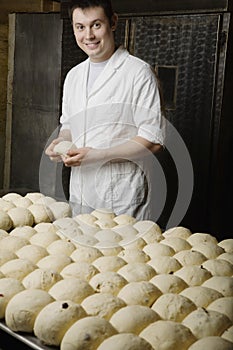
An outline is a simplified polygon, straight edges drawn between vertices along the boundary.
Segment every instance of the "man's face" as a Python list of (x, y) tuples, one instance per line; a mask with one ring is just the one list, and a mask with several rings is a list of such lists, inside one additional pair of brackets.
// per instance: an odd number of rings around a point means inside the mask
[(113, 19), (114, 23), (112, 28), (108, 18), (105, 14), (103, 7), (93, 7), (82, 10), (81, 8), (76, 8), (73, 12), (73, 27), (74, 33), (78, 46), (89, 56), (91, 61), (96, 62), (101, 62), (109, 59), (114, 52), (115, 46), (113, 31), (115, 30), (115, 26), (117, 21), (117, 15)]

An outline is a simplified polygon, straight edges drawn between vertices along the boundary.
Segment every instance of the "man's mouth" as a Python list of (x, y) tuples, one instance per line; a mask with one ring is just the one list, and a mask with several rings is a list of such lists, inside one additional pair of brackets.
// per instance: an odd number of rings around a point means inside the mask
[(98, 46), (100, 42), (95, 42), (91, 43), (87, 43), (85, 44), (88, 48), (93, 49), (94, 49)]

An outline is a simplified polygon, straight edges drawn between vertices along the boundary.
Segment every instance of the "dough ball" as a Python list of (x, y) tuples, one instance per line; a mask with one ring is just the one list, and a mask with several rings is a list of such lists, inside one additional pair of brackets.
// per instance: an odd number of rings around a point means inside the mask
[(29, 243), (29, 241), (27, 239), (19, 237), (8, 235), (8, 236), (2, 239), (1, 238), (0, 244), (0, 248), (6, 249), (12, 252), (15, 252), (24, 246), (28, 245)]
[(0, 279), (4, 278), (5, 277), (3, 273), (0, 271)]
[(32, 205), (32, 201), (28, 198), (24, 197), (21, 197), (17, 199), (13, 202), (16, 207), (20, 207), (27, 208), (31, 205)]
[(195, 342), (196, 339), (188, 327), (186, 327), (180, 323), (172, 321), (162, 320), (158, 320), (145, 328), (139, 335), (146, 340), (151, 344), (154, 350), (172, 350), (177, 349), (177, 344), (180, 350), (187, 350), (191, 344)]
[[(7, 231), (11, 229), (13, 225), (12, 219), (11, 218), (9, 214), (2, 210), (0, 210), (0, 229)], [(12, 210), (11, 208), (9, 211)]]
[(196, 305), (189, 299), (182, 295), (178, 294), (171, 293), (167, 293), (160, 296), (155, 302), (152, 306), (152, 308), (162, 319), (167, 320), (178, 322), (181, 322), (188, 314), (196, 309)]
[(232, 343), (233, 343), (233, 326), (229, 327), (226, 331), (225, 330), (221, 336), (222, 338)]
[(7, 262), (14, 259), (17, 259), (17, 255), (13, 252), (3, 248), (2, 246), (0, 249), (0, 267)]
[(133, 226), (129, 224), (125, 225), (118, 225), (114, 224), (117, 225), (111, 229), (116, 232), (122, 236), (122, 239), (128, 240), (130, 243), (130, 239), (131, 240), (137, 239), (137, 237), (138, 232)]
[(218, 243), (219, 246), (224, 249), (226, 253), (233, 253), (233, 238), (229, 238), (229, 239), (222, 240), (222, 241)]
[(54, 146), (54, 152), (55, 152), (60, 155), (66, 156), (68, 151), (72, 149), (72, 150), (77, 148), (76, 147), (74, 143), (70, 141), (64, 140), (62, 141), (61, 141), (57, 144)]
[(113, 314), (121, 308), (125, 306), (126, 306), (125, 302), (119, 298), (111, 294), (106, 293), (102, 293), (94, 294), (89, 296), (83, 300), (81, 304), (88, 315), (101, 317), (106, 319), (109, 320)]
[(37, 224), (34, 227), (34, 228), (38, 233), (40, 232), (55, 233), (59, 230), (58, 229), (53, 223), (42, 222)]
[(27, 245), (25, 246), (24, 246), (18, 250), (16, 252), (17, 257), (21, 259), (25, 259), (30, 261), (34, 264), (35, 264), (40, 260), (46, 256), (48, 255), (48, 253), (47, 251), (44, 247), (36, 245)]
[(46, 206), (48, 206), (53, 203), (57, 201), (53, 198), (49, 196), (44, 196), (46, 195), (42, 196), (33, 202), (37, 204), (42, 204)]
[(162, 243), (160, 243), (154, 242), (156, 243), (151, 243), (145, 246), (143, 249), (144, 252), (151, 257), (151, 260), (153, 257), (164, 256), (172, 256), (175, 254), (175, 250), (173, 248)]
[(35, 234), (29, 239), (30, 243), (34, 245), (38, 245), (43, 247), (46, 248), (53, 242), (59, 239), (59, 237), (56, 233), (50, 232), (39, 232)]
[(55, 255), (56, 254), (52, 254), (47, 256), (46, 256), (38, 261), (37, 264), (37, 265), (39, 268), (52, 270), (56, 272), (60, 273), (63, 268), (72, 262), (72, 259), (69, 257), (63, 254), (59, 254)]
[(149, 282), (154, 284), (163, 294), (168, 293), (174, 293), (178, 294), (179, 293), (183, 290), (188, 287), (187, 283), (182, 279), (179, 277), (172, 274), (161, 274), (153, 277)]
[(28, 274), (22, 281), (22, 283), (26, 289), (41, 289), (47, 291), (56, 283), (61, 280), (62, 280), (62, 276), (58, 273), (51, 270), (37, 269), (35, 269), (35, 270)]
[(182, 238), (178, 237), (167, 237), (161, 242), (164, 244), (173, 248), (176, 253), (180, 251), (187, 250), (191, 249), (192, 247), (188, 242), (188, 241)]
[(204, 243), (210, 244), (209, 243), (217, 245), (218, 243), (217, 238), (211, 235), (212, 234), (204, 233), (194, 233), (189, 237), (188, 236), (187, 240), (192, 246), (197, 245)]
[(128, 282), (148, 281), (154, 276), (155, 274), (156, 276), (156, 272), (153, 267), (147, 264), (143, 263), (129, 263), (118, 270), (118, 273), (124, 277)]
[(57, 219), (66, 217), (70, 217), (72, 216), (72, 212), (71, 208), (68, 203), (64, 202), (54, 202), (48, 206), (51, 211), (53, 216), (53, 220), (57, 220)]
[(29, 290), (24, 290), (18, 293), (11, 298), (7, 305), (5, 313), (5, 318), (6, 324), (12, 331), (19, 332), (28, 332), (32, 334), (35, 320), (40, 310), (48, 304), (52, 302), (53, 298), (45, 291), (37, 289), (31, 289)]
[(231, 296), (233, 296), (233, 278), (228, 276), (213, 276), (202, 284), (204, 287), (208, 287), (218, 291), (220, 293), (224, 296), (226, 297)]
[(15, 236), (27, 239), (28, 240), (37, 232), (33, 227), (29, 226), (20, 226), (22, 227), (17, 227), (13, 229), (10, 233), (10, 236)]
[(184, 250), (177, 253), (173, 256), (176, 260), (177, 259), (182, 266), (195, 265), (200, 265), (205, 261), (207, 260), (205, 256), (201, 253), (197, 251), (188, 250)]
[(60, 281), (59, 281), (50, 288), (49, 291), (53, 298), (57, 300), (70, 300), (79, 304), (86, 298), (90, 295), (94, 294), (94, 290), (93, 289), (88, 282), (85, 281), (77, 278), (67, 278)]
[(232, 265), (233, 263), (233, 254), (231, 253), (226, 253), (228, 252), (221, 254), (216, 258), (219, 259), (224, 260), (230, 262)]
[[(105, 272), (109, 271), (116, 272), (123, 266), (126, 265), (126, 261), (119, 256), (101, 256), (94, 261), (93, 264), (99, 271), (100, 272)], [(121, 254), (120, 252), (119, 255)]]
[(76, 216), (73, 218), (81, 228), (85, 234), (88, 234), (93, 235), (97, 232), (99, 231), (99, 227), (96, 223), (96, 217), (95, 217), (92, 215), (87, 213), (85, 214), (80, 214)]
[(105, 229), (109, 229), (117, 226), (117, 224), (110, 218), (104, 218), (106, 219), (97, 220), (95, 221), (95, 225), (97, 225), (100, 227), (98, 228)]
[(122, 251), (117, 255), (121, 258), (124, 259), (125, 262), (130, 263), (138, 262), (139, 263), (145, 263), (149, 261), (150, 259), (150, 257), (143, 251), (139, 249), (126, 249)]
[(100, 250), (94, 247), (90, 247), (80, 246), (69, 256), (71, 257), (73, 261), (78, 262), (84, 262), (91, 263), (95, 260), (103, 255)]
[(233, 274), (233, 266), (230, 262), (219, 259), (211, 259), (206, 261), (201, 265), (206, 269), (214, 276), (232, 276)]
[(188, 239), (192, 233), (190, 230), (184, 227), (180, 226), (176, 227), (174, 227), (167, 230), (163, 233), (163, 235), (165, 238), (172, 237), (178, 237), (184, 239)]
[(130, 249), (141, 249), (141, 250), (145, 247), (147, 243), (146, 242), (143, 238), (139, 237), (136, 237), (136, 238), (132, 240), (131, 237), (129, 240), (128, 238), (124, 239), (120, 242), (120, 244), (125, 250)]
[(13, 208), (16, 206), (12, 203), (14, 202), (7, 201), (1, 198), (0, 199), (0, 211), (2, 211), (6, 212), (12, 208)]
[(14, 259), (9, 261), (5, 263), (1, 266), (0, 271), (7, 277), (9, 277), (17, 279), (20, 281), (28, 274), (33, 271), (37, 267), (33, 263), (25, 259), (23, 259), (17, 258), (19, 259)]
[(189, 328), (194, 335), (198, 339), (203, 338), (209, 336), (220, 336), (230, 325), (231, 327), (231, 322), (228, 317), (223, 314), (219, 312), (203, 309), (205, 308), (200, 308), (190, 313), (182, 322), (182, 324)]
[(218, 336), (209, 336), (198, 340), (189, 347), (189, 350), (232, 350), (232, 343)]
[(228, 317), (231, 321), (233, 324), (233, 297), (221, 297), (217, 298), (212, 302), (208, 305), (207, 310), (211, 310), (216, 311), (222, 313)]
[(204, 255), (207, 259), (214, 259), (218, 257), (221, 254), (225, 252), (224, 249), (217, 245), (217, 244), (209, 242), (205, 242), (193, 246), (192, 249), (194, 251), (198, 251)]
[(105, 209), (107, 208), (103, 209), (99, 208), (100, 209), (94, 209), (96, 210), (92, 211), (91, 215), (100, 220), (107, 219), (114, 219), (116, 215), (115, 214), (111, 209)]
[(107, 338), (117, 333), (116, 331), (110, 323), (110, 322), (102, 318), (94, 316), (88, 316), (77, 321), (68, 329), (64, 336), (62, 340), (60, 350), (96, 350), (99, 345)]
[(5, 310), (8, 303), (11, 298), (16, 294), (24, 290), (24, 287), (21, 282), (14, 278), (4, 278), (4, 277), (0, 279), (0, 319), (4, 318), (5, 316)]
[(97, 274), (91, 278), (89, 282), (92, 287), (96, 292), (105, 293), (109, 293), (113, 295), (117, 295), (120, 290), (127, 284), (127, 280), (119, 274), (117, 272), (109, 271), (105, 271), (107, 272), (102, 272)]
[(160, 319), (160, 316), (153, 310), (149, 307), (140, 305), (130, 305), (122, 308), (113, 314), (110, 321), (114, 328), (120, 333), (133, 333), (138, 335), (140, 332), (150, 324)]
[[(82, 307), (82, 306), (69, 300), (65, 300), (63, 301), (55, 301), (47, 305), (41, 310), (36, 318), (34, 326), (34, 332), (37, 338), (43, 343), (47, 345), (55, 346), (59, 346), (66, 331), (77, 321), (82, 318), (88, 316)], [(49, 326), (49, 331), (47, 330)]]
[(201, 286), (195, 286), (184, 289), (180, 294), (192, 300), (197, 307), (206, 307), (213, 301), (217, 299), (222, 297), (222, 294), (213, 289)]
[[(76, 245), (77, 246), (81, 245), (90, 246), (95, 246), (98, 242), (98, 240), (94, 237), (90, 235), (86, 234), (82, 234), (82, 235), (77, 234), (74, 236), (72, 236), (72, 238), (70, 238)], [(70, 236), (67, 235), (67, 237), (71, 237)]]
[(180, 262), (173, 257), (167, 256), (160, 256), (158, 257), (153, 257), (148, 263), (149, 265), (153, 267), (157, 274), (167, 274), (172, 273), (180, 269), (183, 266), (179, 263)]
[(71, 242), (64, 240), (56, 240), (51, 243), (51, 244), (47, 246), (47, 250), (49, 253), (50, 254), (60, 254), (70, 256), (76, 249), (75, 245)]
[(31, 213), (33, 216), (35, 224), (46, 222), (50, 223), (52, 221), (53, 217), (53, 215), (50, 209), (46, 206), (42, 204), (37, 204), (35, 203), (28, 207), (28, 209)]
[(29, 192), (31, 193), (27, 193), (25, 196), (25, 198), (29, 198), (32, 202), (32, 203), (36, 203), (38, 200), (43, 198), (45, 196), (41, 193), (37, 192)]
[(116, 243), (114, 245), (110, 242), (104, 241), (106, 242), (99, 242), (95, 244), (95, 247), (100, 250), (103, 255), (106, 256), (115, 256), (119, 254), (123, 249), (121, 246)]
[(118, 294), (118, 297), (122, 299), (128, 305), (140, 305), (150, 307), (161, 294), (162, 294), (160, 290), (153, 284), (149, 282), (145, 281), (140, 281), (142, 282), (133, 282), (129, 283), (122, 288)]
[(117, 216), (116, 215), (113, 219), (115, 223), (116, 222), (119, 225), (128, 225), (128, 224), (132, 225), (136, 223), (136, 219), (133, 217), (127, 214), (121, 214)]
[(23, 197), (18, 193), (11, 192), (9, 193), (8, 193), (3, 196), (2, 195), (2, 199), (9, 202), (13, 202), (18, 199)]
[(192, 266), (185, 266), (178, 270), (174, 273), (175, 275), (181, 278), (190, 286), (196, 286), (200, 285), (208, 279), (212, 277), (211, 273), (205, 269), (199, 266), (194, 265)]
[(8, 235), (7, 231), (0, 229), (0, 240), (6, 237), (8, 237), (9, 233)]
[(107, 229), (98, 231), (95, 233), (95, 237), (98, 241), (103, 242), (107, 241), (112, 243), (114, 247), (114, 244), (122, 240), (122, 236), (116, 232), (110, 229)]
[(97, 349), (98, 350), (110, 350), (108, 349), (115, 350), (153, 350), (152, 346), (144, 339), (134, 334), (130, 333), (123, 333), (125, 334), (120, 334), (114, 335), (110, 337), (103, 341)]
[(13, 208), (8, 211), (8, 215), (9, 215), (12, 221), (13, 225), (13, 227), (24, 226), (33, 226), (34, 222), (34, 218), (32, 214), (28, 208), (18, 207), (14, 207), (16, 208)]
[(162, 234), (162, 231), (158, 224), (155, 223), (151, 221), (140, 221), (135, 224), (134, 225), (134, 229), (135, 227), (138, 231), (138, 232), (137, 236), (143, 238), (147, 244), (152, 243), (159, 242), (163, 240), (164, 238)]
[(64, 267), (61, 272), (62, 277), (65, 278), (74, 277), (79, 278), (88, 282), (94, 276), (98, 273), (99, 273), (99, 270), (94, 266), (93, 265), (86, 262), (74, 262)]

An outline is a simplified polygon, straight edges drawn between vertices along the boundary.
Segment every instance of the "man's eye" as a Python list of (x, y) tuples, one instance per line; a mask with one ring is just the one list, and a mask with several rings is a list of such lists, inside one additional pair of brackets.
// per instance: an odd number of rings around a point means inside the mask
[(101, 24), (99, 23), (95, 23), (93, 27), (96, 29), (100, 28)]
[(76, 29), (79, 31), (82, 31), (84, 28), (84, 26), (78, 25), (76, 25)]

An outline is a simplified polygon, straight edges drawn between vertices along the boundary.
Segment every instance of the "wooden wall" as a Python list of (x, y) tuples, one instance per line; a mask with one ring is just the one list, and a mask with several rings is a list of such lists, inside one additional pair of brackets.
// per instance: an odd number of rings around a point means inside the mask
[(6, 133), (6, 121), (7, 99), (7, 88), (8, 66), (8, 49), (9, 45), (8, 38), (8, 16), (10, 13), (21, 12), (60, 12), (60, 3), (56, 1), (48, 0), (1, 0), (0, 5), (0, 189), (4, 187), (4, 169), (5, 155)]

